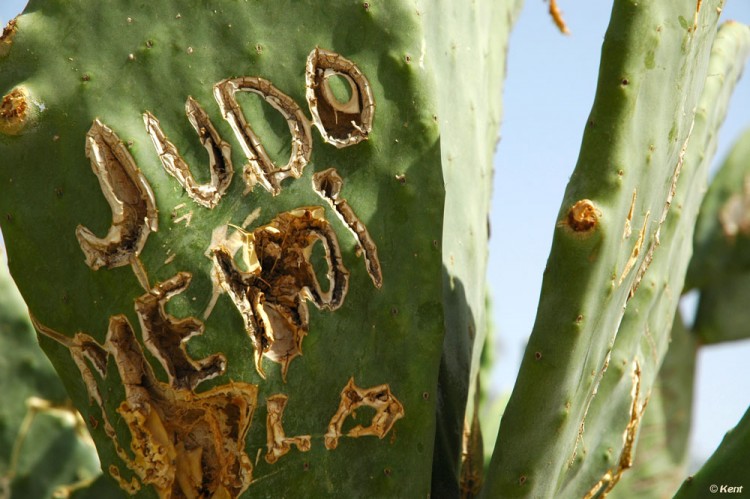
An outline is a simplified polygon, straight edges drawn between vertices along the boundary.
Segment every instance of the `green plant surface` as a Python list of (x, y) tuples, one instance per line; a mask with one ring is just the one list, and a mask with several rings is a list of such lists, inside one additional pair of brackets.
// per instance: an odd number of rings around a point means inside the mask
[(750, 336), (745, 298), (750, 290), (750, 276), (746, 254), (748, 222), (748, 207), (750, 151), (750, 130), (747, 130), (737, 141), (712, 182), (704, 199), (695, 233), (695, 254), (690, 266), (686, 285), (691, 286), (700, 286), (700, 298), (695, 320), (694, 329), (702, 344), (714, 344), (719, 342), (746, 339)]
[(747, 464), (750, 460), (750, 410), (748, 410), (736, 426), (726, 434), (718, 448), (698, 472), (693, 476), (687, 478), (675, 495), (673, 499), (680, 499), (703, 498), (717, 493), (736, 494), (747, 493)]
[[(162, 425), (184, 431), (179, 419), (201, 404), (246, 403), (246, 420), (225, 414), (243, 448), (238, 466), (253, 473), (212, 490), (262, 497), (305, 496), (350, 497), (356, 495), (419, 497), (430, 492), (437, 404), (451, 397), (449, 409), (440, 415), (444, 429), (463, 422), (472, 354), (472, 334), (483, 339), (484, 294), (462, 281), (484, 275), (490, 158), (499, 120), (499, 91), (491, 102), (474, 102), (474, 113), (455, 112), (499, 85), (504, 63), (488, 65), (486, 73), (456, 96), (455, 87), (464, 68), (482, 66), (485, 58), (501, 62), (507, 31), (499, 31), (476, 47), (493, 22), (508, 27), (510, 6), (465, 8), (457, 2), (416, 6), (401, 3), (285, 1), (264, 2), (171, 0), (155, 3), (109, 2), (105, 10), (92, 0), (32, 0), (19, 18), (10, 50), (0, 61), (0, 93), (8, 97), (0, 143), (0, 217), (12, 272), (35, 320), (44, 347), (89, 426), (106, 472), (143, 497), (165, 496), (171, 487), (187, 487), (172, 479), (159, 454), (172, 448), (159, 438)], [(325, 142), (314, 128), (310, 147), (293, 142), (282, 114), (252, 94), (237, 96), (244, 115), (272, 160), (281, 165), (301, 146), (311, 158), (298, 177), (264, 184), (257, 170), (246, 169), (242, 146), (214, 100), (214, 85), (227, 78), (259, 77), (270, 82), (308, 114), (304, 73), (309, 54), (317, 47), (336, 52), (355, 64), (367, 80), (375, 103), (373, 125), (365, 141), (341, 148)], [(250, 282), (234, 288), (217, 275), (247, 276), (252, 270), (252, 252), (273, 258), (275, 245), (285, 248), (306, 227), (315, 227), (325, 244), (307, 247), (298, 258), (307, 259), (321, 283), (329, 265), (336, 281), (321, 290), (320, 307), (295, 305), (297, 314), (280, 326), (281, 301), (264, 311), (271, 326), (303, 335), (302, 356), (282, 357), (282, 365), (260, 355), (248, 335), (248, 314), (238, 305)], [(207, 125), (194, 130), (185, 114), (188, 97), (200, 104), (223, 142), (209, 153), (232, 160), (234, 175), (228, 186), (214, 189), (216, 208), (197, 203), (163, 165), (151, 141), (157, 125), (187, 163), (196, 183), (208, 182), (208, 157), (195, 131), (208, 137)], [(127, 178), (122, 169), (110, 184), (133, 217), (123, 224), (107, 194), (107, 182), (92, 174), (98, 156), (136, 165)], [(183, 353), (165, 356), (145, 308), (160, 296), (165, 310), (157, 319), (169, 334), (182, 334)], [(358, 400), (348, 380), (372, 392), (368, 404), (343, 417), (343, 436), (331, 448), (331, 425), (345, 402)], [(289, 453), (266, 460), (270, 416), (278, 416)], [(94, 256), (85, 243), (118, 232), (127, 234), (128, 243)], [(212, 244), (218, 232), (236, 233), (237, 253), (233, 264)], [(446, 371), (439, 368), (446, 329), (463, 347)], [(348, 206), (362, 224), (347, 223), (360, 239), (377, 246), (360, 245), (340, 219)], [(446, 464), (447, 487), (458, 488), (458, 455)], [(460, 52), (444, 60), (444, 34), (461, 45)], [(469, 202), (461, 190), (485, 179), (486, 187)], [(438, 374), (456, 368), (456, 388), (438, 382)], [(461, 15), (446, 31), (435, 31), (448, 11)], [(294, 271), (263, 260), (258, 264), (269, 274)], [(466, 216), (445, 215), (444, 203), (463, 208)], [(269, 409), (280, 394), (287, 397), (281, 413)], [(325, 174), (334, 167), (343, 182), (334, 196), (335, 179)], [(382, 286), (371, 266), (375, 258), (381, 266)], [(251, 248), (248, 240), (263, 238), (269, 245)], [(154, 200), (143, 187), (136, 196), (132, 186), (148, 184)], [(178, 361), (195, 377), (179, 374)], [(309, 287), (300, 300), (316, 299)], [(362, 430), (374, 420), (373, 437)], [(322, 246), (329, 248), (330, 264), (323, 257)], [(462, 178), (469, 167), (476, 179)], [(200, 114), (189, 101), (192, 118)]]
[[(613, 434), (609, 427), (604, 435), (595, 431), (594, 404), (624, 405), (623, 418), (630, 419), (636, 375), (634, 355), (641, 337), (634, 332), (630, 338), (618, 338), (626, 323), (625, 311), (633, 306), (630, 299), (642, 292), (636, 312), (642, 325), (656, 320), (670, 326), (681, 282), (669, 290), (675, 297), (670, 306), (660, 305), (663, 286), (650, 287), (667, 276), (652, 268), (660, 251), (687, 255), (676, 262), (686, 266), (689, 249), (667, 237), (680, 217), (667, 218), (675, 207), (674, 198), (696, 122), (695, 110), (709, 73), (708, 60), (716, 29), (717, 9), (722, 2), (704, 3), (697, 17), (695, 2), (681, 1), (650, 3), (616, 1), (604, 43), (596, 98), (586, 128), (579, 160), (565, 193), (544, 278), (537, 317), (514, 390), (502, 420), (485, 491), (487, 497), (554, 497), (563, 490), (571, 497), (588, 494), (619, 455), (617, 451), (598, 462), (590, 453), (595, 440)], [(629, 380), (628, 388), (603, 397), (606, 373), (623, 360), (612, 355), (618, 340), (637, 347), (618, 368)], [(589, 473), (578, 473), (584, 456), (602, 471), (593, 482)], [(658, 356), (649, 375), (653, 379), (660, 363)], [(620, 450), (624, 427), (616, 431)]]
[(487, 262), (488, 217), (492, 182), (492, 156), (498, 136), (502, 110), (502, 83), (505, 75), (507, 47), (510, 30), (521, 8), (522, 0), (476, 3), (469, 9), (461, 0), (418, 1), (425, 24), (426, 59), (434, 61), (438, 109), (437, 116), (441, 131), (441, 160), (446, 193), (441, 244), (443, 267), (443, 301), (445, 305), (445, 332), (439, 378), (440, 404), (438, 408), (435, 460), (431, 493), (437, 497), (458, 495), (460, 478), (462, 446), (475, 415), (473, 386), (479, 372), (479, 362), (486, 335), (486, 286), (479, 284), (485, 281)]
[(648, 411), (650, 395), (669, 344), (671, 330), (692, 249), (693, 229), (705, 189), (708, 170), (717, 146), (717, 133), (724, 120), (731, 97), (750, 50), (750, 28), (737, 23), (726, 23), (720, 27), (712, 47), (707, 79), (696, 109), (694, 125), (684, 155), (682, 170), (676, 184), (671, 208), (660, 230), (661, 243), (654, 252), (653, 259), (633, 297), (629, 301), (608, 360), (608, 366), (589, 408), (578, 459), (570, 463), (568, 486), (577, 487), (578, 480), (592, 483), (591, 493), (597, 491), (602, 494), (616, 485), (620, 477), (632, 466), (637, 449), (635, 444), (642, 419)]
[(623, 474), (621, 479), (608, 495), (611, 499), (648, 498), (671, 498), (684, 479), (690, 459), (689, 438), (691, 429), (696, 361), (698, 344), (692, 332), (685, 327), (680, 317), (677, 313), (671, 330), (669, 347), (654, 384), (639, 428), (632, 469)]
[(63, 387), (52, 366), (39, 347), (32, 327), (26, 314), (26, 308), (9, 274), (4, 257), (0, 254), (0, 347), (5, 354), (0, 358), (0, 392), (5, 397), (0, 407), (0, 497), (51, 497), (54, 491), (92, 479), (98, 472), (99, 465), (95, 450), (86, 431), (70, 404)]
[(750, 270), (750, 262), (748, 258), (750, 243), (748, 236), (750, 229), (750, 222), (748, 204), (750, 200), (750, 171), (747, 166), (750, 155), (750, 130), (746, 130), (739, 138), (715, 176), (705, 196), (695, 231), (694, 254), (686, 280), (686, 290), (697, 288), (708, 289), (713, 284), (722, 285), (725, 278), (731, 278)]

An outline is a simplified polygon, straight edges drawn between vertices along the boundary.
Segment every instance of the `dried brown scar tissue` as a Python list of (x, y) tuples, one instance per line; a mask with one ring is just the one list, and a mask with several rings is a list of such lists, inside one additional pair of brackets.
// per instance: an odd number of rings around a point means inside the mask
[(347, 436), (356, 438), (363, 436), (376, 436), (382, 439), (391, 429), (397, 420), (404, 417), (404, 407), (391, 393), (389, 385), (385, 384), (366, 389), (357, 387), (352, 377), (341, 392), (341, 401), (338, 409), (329, 423), (327, 432), (325, 436), (325, 447), (330, 450), (335, 449), (338, 445), (339, 439), (342, 435), (342, 428), (344, 421), (360, 407), (367, 406), (374, 408), (376, 412), (369, 427), (358, 425), (350, 430)]
[[(247, 77), (225, 79), (214, 85), (214, 96), (219, 105), (223, 116), (231, 126), (248, 161), (242, 177), (251, 190), (257, 182), (264, 188), (276, 196), (281, 190), (280, 184), (286, 177), (299, 178), (310, 159), (312, 148), (312, 139), (309, 121), (294, 100), (279, 90), (269, 81), (262, 78), (245, 76)], [(265, 100), (281, 114), (287, 122), (291, 135), (291, 155), (287, 164), (280, 167), (274, 164), (260, 140), (248, 122), (236, 98), (236, 92), (248, 92), (255, 93)]]
[(149, 112), (144, 113), (143, 117), (146, 129), (151, 138), (157, 153), (165, 170), (179, 182), (189, 196), (197, 203), (207, 208), (212, 209), (218, 204), (231, 183), (234, 171), (231, 159), (231, 146), (221, 138), (207, 114), (196, 100), (188, 96), (185, 107), (188, 118), (209, 156), (210, 181), (205, 184), (199, 184), (195, 179), (188, 165), (175, 146), (167, 137), (161, 127), (159, 120)]
[[(143, 351), (127, 318), (123, 315), (112, 316), (103, 346), (84, 333), (77, 333), (72, 339), (42, 325), (34, 318), (37, 331), (67, 346), (80, 371), (90, 399), (99, 406), (106, 433), (113, 442), (119, 457), (144, 485), (152, 485), (160, 497), (236, 497), (246, 490), (252, 480), (252, 464), (245, 452), (245, 439), (257, 402), (257, 386), (239, 382), (231, 382), (197, 394), (192, 389), (203, 380), (224, 372), (224, 356), (216, 355), (200, 361), (190, 359), (184, 349), (184, 341), (203, 328), (197, 319), (189, 318), (178, 321), (164, 313), (163, 306), (167, 300), (187, 287), (190, 275), (182, 273), (156, 287), (136, 301), (136, 307), (143, 330), (144, 341), (169, 373), (169, 384), (158, 380)], [(130, 433), (130, 452), (126, 451), (119, 443), (98, 382), (107, 378), (107, 357), (113, 356), (125, 393), (125, 398), (116, 411)], [(128, 484), (114, 466), (110, 471), (121, 483)], [(141, 486), (134, 480), (135, 488)]]
[[(290, 361), (301, 354), (302, 341), (309, 331), (308, 300), (321, 309), (335, 310), (342, 304), (348, 289), (349, 271), (344, 267), (337, 237), (324, 216), (324, 210), (319, 207), (305, 207), (280, 214), (268, 224), (245, 234), (245, 252), (254, 263), (248, 272), (237, 267), (231, 250), (221, 245), (213, 249), (214, 264), (222, 287), (229, 295), (243, 319), (245, 329), (253, 344), (256, 370), (263, 378), (262, 356), (282, 365), (282, 375), (285, 380)], [(322, 242), (328, 267), (329, 290), (323, 292), (310, 260), (313, 246), (318, 241)]]
[[(313, 122), (323, 136), (325, 141), (341, 148), (356, 144), (368, 138), (372, 129), (375, 107), (374, 99), (369, 82), (360, 69), (351, 61), (336, 53), (322, 49), (316, 48), (309, 54), (306, 66), (306, 97), (313, 118)], [(329, 79), (335, 76), (343, 78), (350, 87), (351, 97), (347, 102), (340, 102), (331, 89)]]
[(158, 215), (153, 192), (148, 182), (136, 165), (134, 160), (116, 134), (99, 120), (95, 120), (86, 137), (86, 156), (90, 159), (92, 168), (99, 181), (103, 193), (112, 210), (112, 223), (105, 237), (99, 238), (83, 225), (77, 225), (76, 235), (89, 267), (97, 271), (100, 267), (114, 268), (130, 264), (144, 289), (149, 289), (148, 279), (138, 257), (143, 248), (150, 232), (158, 230)]
[(288, 396), (281, 394), (277, 394), (267, 398), (267, 453), (264, 459), (270, 464), (275, 463), (278, 459), (288, 453), (294, 444), (301, 452), (309, 451), (311, 447), (311, 435), (305, 435), (294, 437), (287, 437), (283, 428), (282, 420), (285, 407), (288, 401)]
[(368, 272), (376, 288), (381, 288), (383, 283), (382, 273), (376, 245), (365, 225), (356, 215), (346, 199), (340, 197), (340, 192), (343, 187), (344, 181), (333, 167), (313, 175), (313, 190), (327, 201), (354, 236), (364, 257)]

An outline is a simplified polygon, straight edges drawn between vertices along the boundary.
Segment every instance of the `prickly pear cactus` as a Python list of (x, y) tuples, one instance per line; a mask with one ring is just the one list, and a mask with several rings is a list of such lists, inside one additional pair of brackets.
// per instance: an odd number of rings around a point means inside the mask
[[(94, 437), (105, 474), (127, 492), (159, 497), (314, 496), (424, 496), (430, 491), (438, 402), (442, 399), (440, 443), (460, 450), (474, 336), (482, 337), (483, 290), (462, 294), (461, 279), (484, 274), (488, 183), (470, 203), (464, 195), (449, 195), (450, 205), (466, 207), (466, 218), (445, 217), (446, 193), (471, 170), (487, 178), (499, 119), (499, 99), (481, 105), (489, 111), (454, 119), (451, 108), (468, 108), (471, 97), (499, 87), (508, 25), (517, 1), (467, 8), (454, 1), (441, 6), (352, 1), (196, 2), (177, 0), (150, 3), (36, 0), (5, 30), (0, 55), (0, 193), (0, 215), (11, 267), (41, 340)], [(462, 67), (480, 66), (488, 50), (492, 54), (488, 74), (457, 94), (453, 85)], [(459, 452), (435, 465), (447, 487), (458, 490)], [(463, 348), (439, 373), (446, 326)], [(462, 14), (449, 31), (436, 31), (450, 7)], [(461, 44), (462, 50), (444, 61), (448, 39)], [(505, 26), (488, 42), (475, 46), (491, 26)], [(445, 306), (456, 292), (461, 300)]]
[(32, 326), (25, 313), (25, 306), (8, 273), (4, 255), (0, 255), (0, 343), (3, 354), (0, 358), (0, 391), (4, 399), (0, 407), (0, 498), (23, 497), (49, 497), (86, 486), (98, 473), (99, 464), (94, 447), (82, 421), (73, 408), (58, 377), (49, 361), (38, 348)]

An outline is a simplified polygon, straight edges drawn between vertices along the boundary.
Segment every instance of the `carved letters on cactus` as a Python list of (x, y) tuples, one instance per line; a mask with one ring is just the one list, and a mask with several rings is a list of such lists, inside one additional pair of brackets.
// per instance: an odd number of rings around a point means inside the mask
[[(259, 182), (265, 189), (275, 195), (280, 192), (280, 182), (288, 177), (299, 178), (310, 159), (312, 148), (312, 139), (309, 121), (295, 101), (275, 87), (271, 82), (262, 78), (245, 76), (247, 77), (225, 79), (214, 85), (214, 94), (224, 117), (230, 124), (248, 160), (248, 165), (243, 172), (243, 178), (250, 189)], [(290, 159), (285, 166), (279, 167), (272, 161), (261, 142), (246, 119), (235, 96), (238, 91), (251, 92), (259, 95), (286, 118), (292, 137), (292, 147)]]
[(275, 463), (278, 459), (290, 451), (291, 445), (295, 445), (301, 452), (306, 452), (310, 450), (311, 446), (311, 435), (305, 435), (294, 437), (287, 437), (284, 430), (282, 422), (284, 410), (288, 401), (288, 397), (283, 394), (276, 394), (266, 399), (267, 415), (267, 453), (264, 459), (270, 464)]
[(186, 341), (192, 337), (203, 334), (204, 326), (202, 322), (192, 317), (178, 320), (165, 312), (165, 304), (170, 298), (184, 291), (189, 286), (192, 276), (186, 272), (181, 272), (168, 280), (158, 284), (147, 293), (137, 299), (135, 305), (142, 331), (144, 343), (149, 350), (159, 361), (167, 373), (171, 385), (177, 388), (193, 390), (202, 381), (224, 374), (227, 359), (221, 354), (214, 354), (204, 359), (196, 360), (190, 358), (186, 350)]
[[(367, 139), (372, 128), (375, 106), (374, 100), (369, 82), (360, 69), (351, 61), (336, 53), (316, 47), (308, 56), (306, 67), (306, 98), (313, 118), (313, 122), (323, 136), (324, 140), (339, 148), (350, 146)], [(329, 78), (337, 75), (343, 78), (350, 86), (351, 96), (348, 102), (339, 102), (330, 87)]]
[[(280, 214), (271, 223), (245, 235), (246, 254), (252, 255), (248, 261), (249, 271), (245, 272), (237, 267), (231, 250), (222, 245), (213, 249), (213, 260), (222, 288), (227, 292), (243, 318), (245, 329), (253, 344), (256, 370), (265, 379), (261, 361), (263, 356), (282, 365), (282, 375), (285, 380), (290, 361), (301, 354), (302, 341), (309, 331), (309, 314), (306, 301), (310, 299), (317, 308), (334, 310), (341, 306), (348, 290), (349, 272), (344, 266), (337, 237), (325, 217), (322, 207), (307, 207)], [(327, 293), (322, 290), (310, 260), (311, 248), (318, 240), (323, 244), (328, 270), (329, 287)]]
[(370, 425), (366, 427), (358, 425), (351, 429), (347, 435), (355, 438), (363, 436), (376, 436), (382, 439), (391, 429), (396, 421), (404, 416), (404, 407), (391, 393), (389, 385), (385, 384), (366, 389), (361, 388), (356, 385), (352, 376), (342, 391), (340, 405), (329, 423), (327, 432), (325, 436), (325, 445), (327, 449), (332, 450), (338, 446), (339, 439), (342, 435), (342, 427), (345, 420), (360, 407), (367, 406), (374, 408), (376, 412)]
[[(141, 483), (154, 486), (160, 497), (198, 497), (205, 493), (212, 497), (237, 497), (248, 487), (252, 479), (252, 465), (245, 451), (245, 439), (257, 402), (257, 385), (234, 382), (197, 394), (191, 390), (158, 381), (145, 356), (128, 320), (123, 314), (111, 317), (105, 343), (102, 347), (88, 335), (78, 333), (71, 339), (33, 320), (36, 330), (68, 347), (81, 372), (90, 397), (100, 407), (107, 434), (114, 444), (118, 455), (138, 477)], [(110, 354), (114, 359), (127, 396), (116, 411), (130, 430), (131, 438), (130, 448), (134, 458), (122, 448), (106, 411), (97, 382), (87, 360), (92, 360), (95, 369), (103, 379), (106, 375), (106, 359)], [(116, 467), (110, 467), (110, 472), (122, 485), (126, 484)], [(141, 487), (137, 480), (128, 485), (133, 491)], [(169, 352), (160, 350), (160, 357)]]
[(86, 137), (86, 156), (91, 160), (91, 166), (99, 181), (102, 191), (112, 210), (113, 218), (112, 224), (105, 238), (99, 238), (83, 225), (77, 225), (76, 235), (89, 267), (96, 270), (102, 267), (112, 268), (130, 264), (140, 283), (146, 290), (150, 289), (146, 273), (138, 257), (144, 246), (150, 232), (158, 229), (158, 215), (153, 193), (148, 182), (136, 165), (134, 160), (116, 134), (109, 128), (97, 119), (93, 124)]
[(220, 201), (230, 184), (233, 176), (233, 167), (231, 159), (231, 146), (220, 137), (207, 114), (200, 105), (193, 97), (188, 97), (185, 108), (189, 121), (198, 134), (202, 144), (209, 154), (209, 168), (211, 179), (208, 184), (198, 184), (191, 172), (189, 167), (173, 143), (169, 141), (162, 129), (159, 120), (151, 113), (147, 111), (143, 116), (146, 129), (151, 138), (158, 155), (166, 171), (177, 180), (191, 198), (197, 203), (210, 209), (215, 207)]
[[(99, 407), (105, 433), (112, 440), (118, 457), (136, 474), (128, 482), (116, 465), (109, 466), (110, 473), (126, 491), (134, 493), (144, 485), (152, 485), (160, 497), (239, 496), (252, 482), (252, 465), (245, 451), (245, 438), (257, 404), (258, 386), (234, 381), (199, 394), (194, 391), (202, 381), (225, 373), (226, 358), (221, 352), (196, 361), (187, 354), (185, 341), (204, 332), (204, 324), (195, 317), (178, 319), (166, 313), (165, 303), (188, 288), (192, 276), (184, 271), (152, 287), (139, 258), (151, 231), (157, 231), (158, 213), (152, 189), (117, 134), (96, 119), (86, 137), (86, 153), (114, 216), (106, 237), (99, 238), (81, 224), (75, 231), (88, 265), (95, 270), (130, 265), (146, 292), (134, 301), (144, 344), (163, 366), (169, 382), (158, 380), (124, 314), (111, 317), (104, 345), (80, 331), (72, 339), (33, 320), (38, 331), (67, 347), (81, 375), (91, 401)], [(338, 240), (321, 207), (301, 207), (278, 215), (270, 222), (249, 232), (238, 227), (233, 237), (214, 239), (209, 252), (217, 285), (227, 292), (244, 321), (246, 332), (253, 345), (255, 368), (263, 379), (262, 357), (280, 364), (284, 382), (291, 360), (301, 355), (302, 341), (309, 331), (308, 300), (320, 309), (335, 310), (341, 306), (348, 291), (349, 273), (344, 265)], [(214, 86), (214, 95), (225, 119), (229, 122), (249, 162), (242, 174), (249, 189), (257, 183), (276, 196), (285, 177), (299, 178), (312, 154), (311, 124), (296, 103), (266, 80), (256, 77), (225, 79)], [(369, 83), (355, 64), (333, 52), (315, 49), (307, 60), (307, 96), (316, 124), (326, 141), (340, 148), (368, 139), (375, 107)], [(218, 205), (233, 179), (230, 145), (220, 137), (207, 114), (195, 100), (188, 97), (185, 112), (209, 155), (210, 183), (198, 184), (184, 159), (151, 112), (143, 113), (144, 123), (164, 169), (177, 180), (194, 201), (210, 209)], [(357, 388), (352, 377), (342, 392), (341, 404), (328, 426), (324, 444), (329, 449), (336, 448), (344, 421), (361, 405), (377, 410), (369, 427), (356, 426), (347, 435), (353, 437), (372, 435), (383, 438), (405, 411), (386, 384), (367, 389)], [(234, 95), (241, 90), (260, 95), (286, 118), (292, 137), (292, 153), (287, 166), (275, 166), (248, 123)], [(339, 197), (344, 181), (333, 168), (314, 175), (313, 189), (326, 200), (355, 237), (374, 285), (380, 289), (383, 280), (376, 246), (367, 229), (345, 199)], [(287, 437), (281, 420), (289, 397), (280, 393), (267, 398), (267, 462), (272, 465), (295, 445), (303, 452), (311, 448), (311, 435)], [(120, 445), (99, 384), (107, 378), (107, 361), (112, 355), (125, 388), (125, 399), (116, 411), (131, 434), (130, 453)], [(318, 241), (323, 244), (329, 284), (324, 292), (311, 261), (312, 249)], [(337, 74), (351, 85), (352, 97), (346, 104), (335, 99), (327, 79)], [(234, 256), (241, 248), (247, 271), (238, 269)], [(257, 209), (242, 226), (246, 227), (260, 214)], [(174, 220), (190, 222), (192, 211)]]
[(328, 202), (345, 225), (353, 234), (364, 257), (368, 272), (376, 288), (382, 288), (382, 274), (376, 246), (366, 227), (356, 215), (346, 199), (339, 197), (344, 181), (334, 168), (329, 169), (313, 174), (313, 190)]

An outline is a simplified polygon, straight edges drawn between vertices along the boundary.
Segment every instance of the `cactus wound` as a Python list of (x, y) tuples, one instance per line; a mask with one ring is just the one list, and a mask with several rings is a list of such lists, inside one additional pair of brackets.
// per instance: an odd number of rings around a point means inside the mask
[(267, 405), (267, 446), (268, 450), (265, 459), (269, 464), (273, 464), (281, 457), (288, 453), (291, 449), (291, 445), (295, 445), (300, 451), (305, 452), (309, 451), (311, 447), (311, 435), (305, 435), (294, 437), (287, 437), (283, 428), (282, 421), (284, 410), (288, 401), (288, 396), (281, 394), (276, 394), (266, 399)]
[[(314, 123), (322, 135), (325, 141), (341, 148), (356, 144), (367, 139), (372, 128), (375, 106), (374, 100), (369, 82), (359, 68), (351, 61), (336, 53), (316, 47), (308, 57), (306, 67), (306, 96)], [(350, 100), (344, 103), (337, 99), (330, 87), (329, 78), (337, 75), (341, 77), (350, 85), (351, 95)]]
[(85, 255), (87, 265), (95, 271), (102, 267), (113, 268), (130, 264), (140, 283), (146, 290), (150, 289), (145, 271), (138, 258), (151, 231), (156, 231), (158, 227), (158, 217), (153, 192), (148, 182), (136, 165), (133, 159), (117, 135), (99, 120), (95, 120), (86, 137), (86, 156), (90, 159), (92, 168), (98, 178), (102, 191), (112, 210), (113, 218), (112, 224), (105, 238), (98, 238), (87, 228), (80, 224), (76, 229), (76, 236)]
[[(282, 365), (282, 376), (285, 380), (290, 361), (301, 354), (302, 341), (309, 329), (308, 299), (320, 309), (336, 310), (342, 304), (348, 289), (349, 272), (344, 266), (337, 237), (325, 218), (322, 207), (306, 207), (283, 213), (274, 218), (271, 223), (246, 234), (244, 253), (255, 262), (247, 273), (237, 267), (231, 250), (221, 244), (212, 250), (215, 269), (222, 287), (229, 295), (243, 319), (245, 329), (254, 347), (254, 359), (257, 372), (265, 378), (261, 360), (263, 356)], [(310, 260), (315, 241), (322, 241), (328, 266), (329, 289), (325, 293), (321, 288)]]
[(22, 87), (17, 87), (3, 97), (0, 107), (0, 133), (8, 135), (17, 135), (26, 127), (33, 117), (33, 111), (27, 90)]
[(353, 376), (341, 392), (341, 399), (338, 409), (330, 421), (325, 436), (325, 447), (329, 450), (335, 449), (338, 445), (339, 439), (342, 435), (342, 428), (344, 421), (360, 407), (365, 406), (374, 408), (376, 412), (369, 427), (357, 425), (348, 432), (347, 436), (355, 438), (366, 436), (376, 436), (382, 439), (391, 429), (397, 420), (404, 417), (404, 407), (391, 393), (389, 385), (385, 384), (366, 389), (355, 386)]
[(191, 337), (203, 334), (204, 326), (202, 322), (192, 317), (178, 320), (165, 312), (165, 304), (170, 298), (184, 291), (190, 285), (191, 275), (185, 272), (180, 272), (169, 280), (158, 284), (151, 290), (137, 299), (135, 307), (143, 333), (144, 344), (159, 361), (166, 371), (171, 385), (177, 388), (193, 389), (204, 380), (213, 378), (224, 373), (227, 359), (221, 354), (215, 354), (197, 361), (189, 357), (186, 348), (186, 343)]
[[(618, 286), (622, 284), (625, 279), (633, 268), (638, 259), (638, 258), (641, 253), (645, 239), (646, 230), (648, 226), (648, 222), (650, 217), (650, 211), (646, 213), (643, 224), (630, 256), (627, 261), (619, 280)], [(631, 212), (628, 217), (628, 221), (629, 223), (632, 212), (632, 206), (631, 208)], [(635, 191), (633, 199), (635, 202)]]
[(577, 237), (588, 237), (596, 230), (601, 214), (592, 201), (587, 199), (583, 199), (578, 201), (570, 207), (565, 217), (558, 225), (565, 227), (574, 233)]
[(186, 113), (191, 124), (198, 134), (201, 142), (208, 153), (209, 159), (210, 182), (206, 184), (198, 184), (191, 172), (189, 167), (173, 143), (169, 141), (162, 129), (159, 121), (150, 111), (143, 114), (144, 123), (165, 170), (178, 181), (185, 190), (190, 198), (200, 205), (210, 209), (214, 208), (220, 201), (230, 184), (233, 176), (233, 167), (231, 159), (231, 146), (220, 137), (207, 114), (196, 100), (189, 96), (186, 102)]
[(8, 55), (12, 46), (13, 40), (18, 30), (17, 23), (16, 19), (11, 19), (3, 30), (2, 35), (0, 35), (0, 57), (4, 57)]
[(750, 235), (750, 175), (744, 177), (742, 192), (733, 194), (722, 207), (719, 213), (719, 219), (725, 238), (731, 243), (739, 234)]
[(339, 197), (344, 181), (333, 167), (313, 175), (313, 190), (327, 201), (354, 236), (360, 250), (364, 257), (367, 270), (376, 288), (381, 288), (383, 282), (382, 273), (378, 256), (377, 247), (365, 226), (356, 215), (347, 201)]
[(637, 433), (649, 399), (648, 395), (641, 403), (639, 403), (641, 387), (641, 368), (637, 359), (633, 363), (632, 381), (633, 381), (631, 390), (632, 402), (629, 421), (623, 434), (623, 447), (616, 467), (607, 471), (597, 483), (591, 489), (584, 497), (584, 499), (590, 499), (594, 497), (606, 497), (619, 481), (626, 470), (632, 467), (634, 458), (634, 453)]
[[(127, 318), (121, 314), (111, 318), (105, 343), (102, 347), (86, 334), (78, 333), (71, 339), (33, 320), (37, 331), (69, 348), (72, 357), (79, 368), (90, 397), (100, 408), (106, 433), (113, 442), (118, 455), (144, 484), (153, 485), (160, 498), (209, 496), (214, 497), (238, 497), (252, 481), (252, 465), (244, 450), (246, 437), (257, 401), (257, 386), (236, 381), (198, 394), (192, 391), (159, 381), (150, 366)], [(130, 447), (133, 457), (122, 448), (108, 416), (96, 380), (87, 360), (91, 360), (95, 369), (103, 379), (106, 374), (106, 359), (110, 354), (114, 359), (127, 395), (116, 411), (130, 431)], [(138, 480), (126, 481), (115, 466), (109, 466), (110, 473), (126, 490), (137, 491), (140, 487)], [(160, 350), (162, 357), (166, 350)]]
[[(279, 90), (270, 82), (261, 77), (246, 77), (225, 79), (214, 85), (214, 95), (224, 117), (230, 124), (243, 150), (248, 161), (242, 176), (251, 190), (257, 182), (274, 195), (280, 192), (280, 182), (289, 177), (299, 178), (310, 159), (312, 148), (312, 140), (309, 121), (294, 100)], [(287, 121), (292, 137), (290, 159), (284, 167), (277, 167), (269, 156), (260, 140), (247, 121), (235, 96), (238, 91), (251, 92), (259, 95), (278, 111)]]

